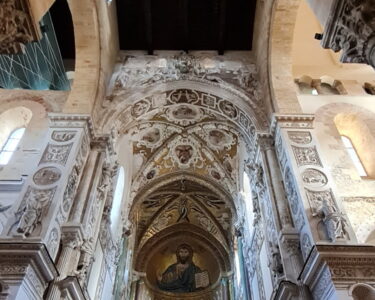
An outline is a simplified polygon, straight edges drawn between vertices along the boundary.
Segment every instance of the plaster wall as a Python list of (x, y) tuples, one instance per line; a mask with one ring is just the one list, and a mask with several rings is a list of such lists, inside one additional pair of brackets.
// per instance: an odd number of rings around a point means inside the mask
[[(315, 133), (318, 141), (321, 157), (324, 165), (328, 169), (337, 191), (338, 195), (341, 199), (359, 243), (365, 243), (373, 230), (375, 230), (374, 222), (375, 218), (375, 204), (374, 200), (375, 190), (375, 180), (372, 178), (361, 178), (358, 173), (340, 138), (340, 134), (334, 119), (339, 114), (349, 114), (356, 116), (365, 123), (368, 129), (368, 133), (362, 130), (358, 132), (364, 135), (360, 141), (366, 142), (365, 135), (369, 135), (370, 140), (375, 137), (375, 97), (369, 96), (358, 97), (341, 95), (342, 96), (304, 96), (300, 95), (299, 98), (303, 112), (316, 115), (315, 126)], [(363, 148), (359, 149), (370, 157), (373, 157), (373, 147), (364, 147), (362, 143)]]

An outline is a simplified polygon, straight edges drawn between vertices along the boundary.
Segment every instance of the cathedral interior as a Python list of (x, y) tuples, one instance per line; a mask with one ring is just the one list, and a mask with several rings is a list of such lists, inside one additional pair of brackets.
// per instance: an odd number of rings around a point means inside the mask
[(375, 0), (0, 0), (0, 300), (184, 300), (375, 300)]

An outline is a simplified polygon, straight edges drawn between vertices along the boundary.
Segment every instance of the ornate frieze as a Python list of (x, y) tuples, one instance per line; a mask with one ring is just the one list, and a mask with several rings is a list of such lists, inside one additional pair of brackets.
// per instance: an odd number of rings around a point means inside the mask
[(341, 62), (356, 63), (365, 63), (375, 67), (375, 13), (373, 9), (374, 2), (371, 0), (336, 0), (332, 5), (330, 15), (325, 25), (322, 43), (323, 48), (329, 48), (336, 52), (342, 51), (341, 58)]

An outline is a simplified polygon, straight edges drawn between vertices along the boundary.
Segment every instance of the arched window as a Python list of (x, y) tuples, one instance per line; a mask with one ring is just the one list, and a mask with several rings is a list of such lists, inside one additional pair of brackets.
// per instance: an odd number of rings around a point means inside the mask
[(117, 178), (114, 195), (113, 202), (110, 215), (111, 224), (111, 228), (112, 232), (113, 232), (118, 224), (119, 219), (121, 214), (121, 204), (123, 195), (125, 179), (125, 175), (124, 168), (120, 167)]
[(358, 172), (361, 177), (365, 177), (367, 176), (367, 172), (366, 172), (358, 155), (351, 141), (348, 137), (341, 135), (341, 138), (343, 143), (355, 166)]
[(248, 217), (249, 221), (250, 225), (253, 219), (253, 209), (252, 196), (251, 192), (250, 179), (245, 171), (243, 174), (243, 190), (245, 201), (246, 209), (246, 213)]
[(14, 152), (15, 152), (18, 145), (24, 133), (25, 129), (24, 127), (15, 130), (11, 133), (5, 143), (1, 149), (0, 154), (0, 165), (6, 165), (9, 161)]

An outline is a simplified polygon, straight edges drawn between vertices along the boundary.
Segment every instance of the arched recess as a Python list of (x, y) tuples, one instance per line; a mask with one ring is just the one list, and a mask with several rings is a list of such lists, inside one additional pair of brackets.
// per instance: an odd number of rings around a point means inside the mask
[(299, 0), (275, 0), (273, 5), (271, 25), (269, 44), (269, 78), (271, 90), (271, 95), (273, 100), (275, 112), (282, 113), (301, 113), (302, 111), (297, 98), (296, 89), (292, 72), (292, 49), (293, 45), (294, 31), (298, 9), (301, 1)]
[(66, 104), (65, 103), (64, 112), (69, 113), (91, 113), (97, 94), (99, 84), (100, 70), (100, 38), (98, 13), (96, 0), (81, 0), (79, 1), (68, 1), (72, 16), (73, 21), (76, 51), (76, 60), (74, 82)]
[[(194, 240), (197, 245), (201, 245), (203, 247), (216, 257), (220, 270), (224, 274), (231, 271), (231, 263), (228, 251), (216, 240), (209, 236), (205, 230), (190, 224), (182, 223), (170, 227), (153, 236), (136, 254), (134, 267), (136, 271), (145, 272), (148, 265), (153, 255), (154, 254), (166, 246), (166, 243), (171, 242), (171, 239), (178, 241), (181, 243), (187, 243), (189, 239)], [(179, 244), (173, 244), (176, 246)]]

